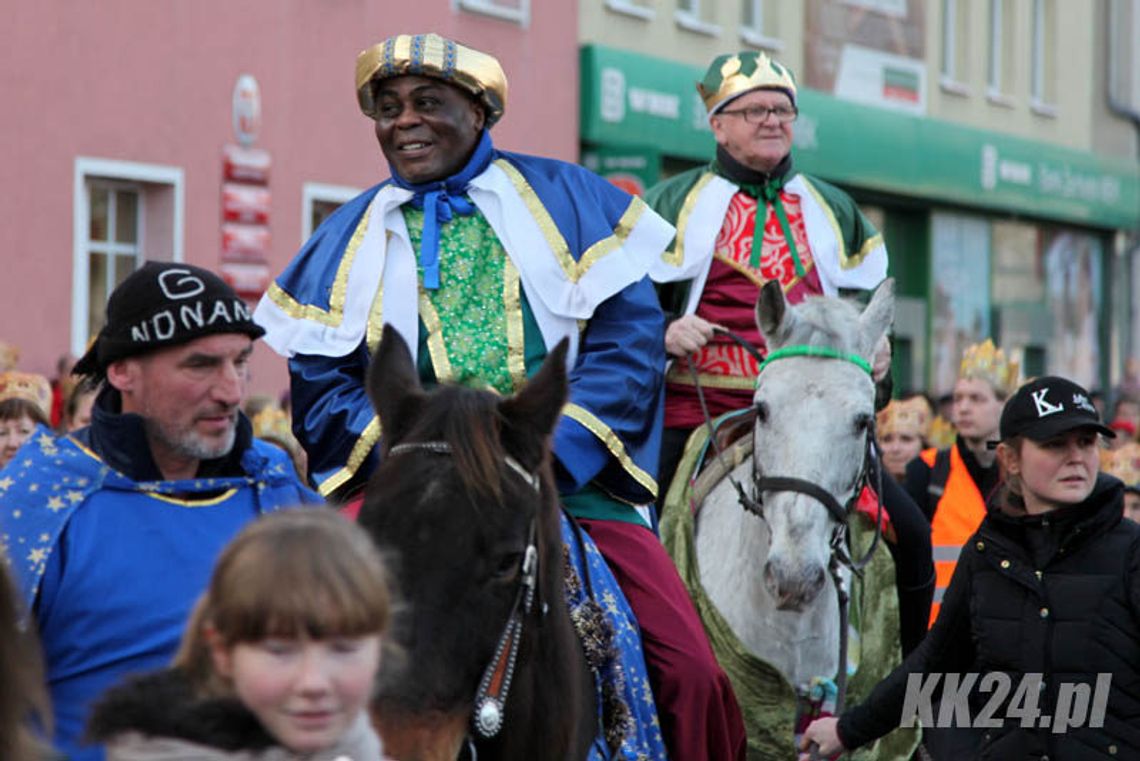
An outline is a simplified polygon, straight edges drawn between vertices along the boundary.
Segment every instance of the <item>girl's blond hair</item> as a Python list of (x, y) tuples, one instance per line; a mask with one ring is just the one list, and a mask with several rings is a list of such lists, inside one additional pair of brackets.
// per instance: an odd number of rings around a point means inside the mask
[(217, 695), (229, 689), (214, 671), (206, 629), (210, 628), (226, 647), (276, 637), (292, 638), (304, 635), (317, 639), (339, 636), (360, 636), (385, 633), (391, 616), (390, 579), (376, 547), (363, 530), (328, 508), (300, 508), (271, 513), (247, 525), (225, 548), (216, 563), (209, 587), (196, 604), (174, 664), (185, 671), (200, 692)]

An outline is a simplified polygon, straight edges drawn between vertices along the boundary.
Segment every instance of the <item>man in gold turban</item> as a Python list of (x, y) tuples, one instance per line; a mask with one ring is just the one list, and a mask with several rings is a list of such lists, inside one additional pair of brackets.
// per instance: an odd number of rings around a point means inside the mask
[(357, 57), (355, 82), (359, 107), (370, 120), (392, 176), (339, 208), (315, 233), (264, 296), (254, 316), (267, 330), (266, 343), (289, 358), (294, 432), (309, 455), (310, 473), (322, 494), (351, 503), (378, 462), (382, 430), (364, 388), (365, 372), (386, 325), (391, 325), (409, 347), (425, 385), (446, 381), (490, 387), (506, 395), (517, 391), (563, 337), (569, 339), (569, 401), (552, 439), (554, 463), (562, 504), (577, 518), (615, 573), (637, 617), (670, 757), (731, 759), (743, 752), (743, 727), (730, 684), (716, 663), (702, 626), (673, 565), (652, 530), (647, 506), (656, 499), (661, 426), (664, 318), (648, 273), (673, 237), (673, 228), (642, 202), (581, 167), (554, 160), (502, 151), (494, 146), (490, 130), (507, 112), (507, 79), (495, 57), (433, 34), (400, 34), (372, 46)]

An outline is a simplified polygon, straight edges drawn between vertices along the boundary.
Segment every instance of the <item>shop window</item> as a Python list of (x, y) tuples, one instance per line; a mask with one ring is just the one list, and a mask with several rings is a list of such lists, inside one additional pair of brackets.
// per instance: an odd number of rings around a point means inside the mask
[(319, 183), (304, 183), (302, 190), (302, 217), (301, 242), (306, 241), (325, 219), (344, 203), (362, 192), (357, 188)]
[(957, 377), (962, 352), (968, 346), (991, 336), (990, 267), (990, 224), (984, 217), (936, 211), (931, 218), (931, 283), (930, 318), (931, 394), (937, 396), (951, 392)]
[(1032, 11), (1032, 27), (1030, 93), (1032, 109), (1037, 113), (1048, 116), (1055, 115), (1054, 101), (1055, 97), (1055, 58), (1052, 52), (1055, 46), (1055, 3), (1051, 0), (1033, 0)]
[(987, 83), (987, 97), (989, 101), (998, 105), (1011, 106), (1012, 102), (1008, 94), (1012, 91), (1012, 58), (1007, 53), (1014, 48), (1011, 33), (1015, 26), (1013, 11), (1013, 3), (1008, 0), (989, 0), (989, 21)]
[(742, 6), (741, 37), (744, 42), (754, 47), (775, 51), (783, 50), (783, 43), (779, 36), (779, 27), (775, 0), (744, 0)]
[(1101, 341), (1100, 316), (1104, 301), (1103, 270), (1105, 247), (1101, 237), (1078, 229), (1058, 227), (1045, 229), (1041, 237), (1041, 266), (1045, 275), (1045, 300), (1051, 324), (1051, 333), (1046, 360), (1047, 373), (1067, 377), (1087, 388), (1101, 387)]
[(605, 0), (605, 6), (610, 10), (617, 13), (647, 20), (652, 19), (655, 15), (653, 0)]
[(678, 27), (696, 33), (711, 36), (719, 36), (721, 29), (715, 22), (715, 0), (677, 0), (677, 8), (675, 12), (675, 20)]
[(967, 95), (969, 90), (964, 83), (969, 79), (968, 63), (969, 59), (967, 44), (969, 39), (968, 30), (968, 9), (969, 3), (964, 0), (942, 0), (941, 8), (942, 20), (942, 41), (940, 75), (940, 85), (943, 90), (954, 94)]
[(486, 15), (505, 20), (512, 21), (524, 26), (529, 25), (530, 15), (530, 0), (453, 0), (454, 6), (463, 10)]
[(129, 162), (79, 158), (75, 164), (73, 280), (71, 331), (71, 352), (80, 356), (103, 325), (107, 299), (116, 286), (146, 260), (182, 260), (183, 174), (182, 169)]

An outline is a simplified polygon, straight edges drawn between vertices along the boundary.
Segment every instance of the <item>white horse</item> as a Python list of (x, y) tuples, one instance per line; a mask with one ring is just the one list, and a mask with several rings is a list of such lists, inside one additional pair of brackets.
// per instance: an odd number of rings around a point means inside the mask
[[(733, 683), (748, 728), (749, 760), (780, 761), (794, 756), (794, 734), (800, 710), (831, 710), (836, 693), (846, 692), (849, 702), (858, 702), (901, 660), (893, 560), (884, 546), (871, 553), (878, 536), (874, 518), (848, 510), (865, 480), (874, 426), (873, 352), (891, 325), (894, 309), (894, 280), (879, 285), (865, 309), (840, 298), (811, 298), (789, 307), (778, 283), (763, 286), (755, 313), (769, 353), (758, 375), (752, 418), (743, 417), (752, 432), (717, 454), (693, 482), (689, 479), (707, 444), (706, 428), (693, 432), (668, 495), (660, 534), (695, 602), (716, 655)], [(918, 729), (899, 729), (852, 755), (860, 761), (908, 760), (918, 744)], [(842, 563), (835, 564), (848, 604), (841, 610), (831, 571), (833, 539), (843, 562), (866, 559), (867, 565), (857, 580)], [(841, 632), (846, 632), (847, 657), (841, 671)]]
[[(841, 505), (856, 497), (873, 429), (875, 389), (870, 370), (873, 352), (892, 324), (894, 309), (894, 281), (885, 280), (863, 310), (842, 299), (810, 298), (795, 306), (787, 305), (781, 288), (774, 283), (763, 288), (755, 311), (771, 359), (762, 367), (755, 394), (752, 459), (741, 463), (706, 496), (695, 519), (696, 561), (704, 590), (744, 647), (752, 654), (776, 667), (793, 686), (802, 687), (814, 677), (833, 678), (839, 669), (840, 615), (834, 582), (828, 571), (837, 519), (818, 498), (796, 491), (768, 491), (750, 496), (762, 504), (762, 519), (742, 506), (732, 480), (753, 493), (753, 475), (799, 479), (819, 486)], [(811, 353), (822, 347), (824, 356)]]

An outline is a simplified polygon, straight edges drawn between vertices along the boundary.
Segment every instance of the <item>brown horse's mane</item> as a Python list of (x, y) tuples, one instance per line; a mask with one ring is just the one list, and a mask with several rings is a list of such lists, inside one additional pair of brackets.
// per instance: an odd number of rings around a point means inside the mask
[(419, 419), (401, 443), (424, 441), (442, 441), (449, 445), (457, 474), (466, 491), (476, 496), (502, 502), (502, 465), (507, 454), (502, 444), (501, 437), (504, 422), (498, 408), (499, 397), (491, 392), (462, 386), (445, 385), (439, 387), (428, 396), (429, 401), (419, 413)]

